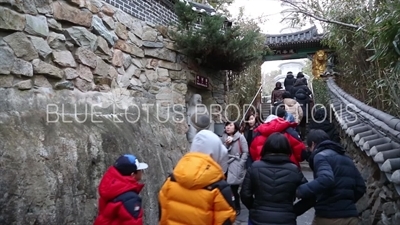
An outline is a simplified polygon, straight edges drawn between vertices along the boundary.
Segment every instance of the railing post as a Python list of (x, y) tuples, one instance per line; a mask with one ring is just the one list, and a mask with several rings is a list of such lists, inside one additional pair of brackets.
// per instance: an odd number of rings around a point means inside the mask
[[(257, 96), (262, 89), (262, 85), (261, 84), (257, 92), (253, 98), (250, 104), (250, 105), (251, 106), (257, 97)], [(242, 123), (246, 115), (250, 108), (251, 107), (249, 107), (245, 112), (242, 117), (241, 122), (240, 120), (240, 124)]]

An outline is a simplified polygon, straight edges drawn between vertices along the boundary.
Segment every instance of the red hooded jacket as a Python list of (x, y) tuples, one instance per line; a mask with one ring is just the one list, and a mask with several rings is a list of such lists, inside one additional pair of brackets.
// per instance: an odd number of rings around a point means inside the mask
[(94, 225), (143, 225), (143, 212), (141, 204), (141, 199), (138, 194), (139, 194), (144, 185), (139, 183), (131, 176), (123, 176), (116, 170), (114, 166), (111, 166), (104, 175), (99, 186), (99, 192), (100, 196), (98, 208), (99, 208), (99, 214), (94, 223)]
[(261, 159), (261, 154), (262, 148), (267, 139), (271, 134), (276, 132), (283, 133), (286, 137), (288, 139), (289, 143), (292, 148), (292, 154), (290, 158), (292, 162), (296, 164), (300, 169), (300, 162), (304, 160), (302, 160), (302, 153), (306, 148), (304, 144), (298, 137), (293, 137), (295, 136), (287, 132), (288, 128), (294, 128), (298, 125), (295, 123), (291, 123), (281, 118), (277, 118), (269, 122), (262, 124), (255, 129), (256, 136), (252, 142), (250, 149), (250, 154), (254, 162)]

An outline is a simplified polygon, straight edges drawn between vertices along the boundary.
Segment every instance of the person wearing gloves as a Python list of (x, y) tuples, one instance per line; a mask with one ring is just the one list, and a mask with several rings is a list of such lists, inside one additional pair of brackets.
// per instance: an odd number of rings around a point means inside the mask
[(221, 142), (220, 138), (215, 134), (208, 130), (202, 130), (194, 136), (190, 151), (180, 159), (172, 173), (167, 179), (163, 185), (159, 193), (159, 225), (183, 224), (210, 225), (233, 225), (236, 218), (232, 196), (233, 196), (230, 186), (225, 180), (225, 173), (228, 167), (228, 153), (226, 148)]

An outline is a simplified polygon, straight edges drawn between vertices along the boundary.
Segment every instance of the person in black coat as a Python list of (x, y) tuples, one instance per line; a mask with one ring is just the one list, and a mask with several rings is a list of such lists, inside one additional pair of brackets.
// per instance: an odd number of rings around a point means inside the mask
[(311, 100), (310, 95), (312, 94), (311, 90), (307, 87), (306, 82), (307, 82), (306, 78), (302, 77), (304, 78), (298, 78), (295, 83), (291, 90), (291, 95), (295, 97), (293, 98), (300, 104), (303, 111), (303, 116), (298, 126), (298, 132), (299, 132), (302, 139), (304, 140), (306, 135), (306, 129), (307, 121), (309, 117), (310, 113), (310, 107)]
[(290, 92), (291, 90), (291, 89), (296, 81), (296, 77), (295, 79), (294, 76), (292, 72), (288, 72), (286, 77), (284, 81), (284, 84), (285, 90)]
[(327, 109), (324, 107), (325, 108), (320, 108), (316, 110), (309, 125), (309, 130), (318, 129), (325, 131), (327, 133), (331, 140), (335, 142), (340, 143), (340, 137), (338, 131), (335, 127), (335, 126), (332, 122), (332, 120), (331, 113), (327, 113)]
[(293, 204), (295, 200), (296, 190), (300, 185), (308, 182), (296, 165), (290, 161), (291, 148), (287, 139), (283, 134), (277, 132), (270, 135), (263, 146), (261, 154), (262, 157), (260, 161), (255, 161), (248, 170), (242, 185), (241, 194), (240, 192), (242, 202), (249, 210), (249, 225), (296, 225), (296, 215)]
[[(311, 130), (307, 137), (307, 144), (312, 152), (309, 160), (309, 164), (314, 173), (314, 180), (306, 184), (301, 185), (296, 192), (297, 197), (307, 201), (307, 199), (314, 200), (315, 216), (313, 224), (318, 225), (343, 224), (352, 225), (359, 225), (358, 212), (356, 207), (356, 203), (366, 192), (366, 187), (365, 182), (351, 158), (345, 155), (345, 151), (341, 145), (330, 140), (329, 136), (322, 130)], [(302, 207), (304, 212), (309, 208)]]

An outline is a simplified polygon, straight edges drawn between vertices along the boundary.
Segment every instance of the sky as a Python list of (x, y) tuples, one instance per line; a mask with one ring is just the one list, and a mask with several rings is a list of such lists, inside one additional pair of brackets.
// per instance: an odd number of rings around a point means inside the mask
[[(236, 0), (228, 9), (234, 17), (238, 15), (240, 7), (244, 7), (244, 14), (250, 18), (257, 18), (261, 17), (266, 21), (259, 25), (263, 33), (268, 34), (279, 34), (282, 28), (288, 28), (288, 24), (280, 23), (283, 17), (281, 13), (284, 9), (279, 0)], [(299, 60), (287, 60), (273, 61), (265, 62), (262, 66), (262, 73), (266, 73), (266, 72), (279, 69), (278, 65), (284, 62), (295, 61), (300, 61), (304, 62), (304, 58)]]

